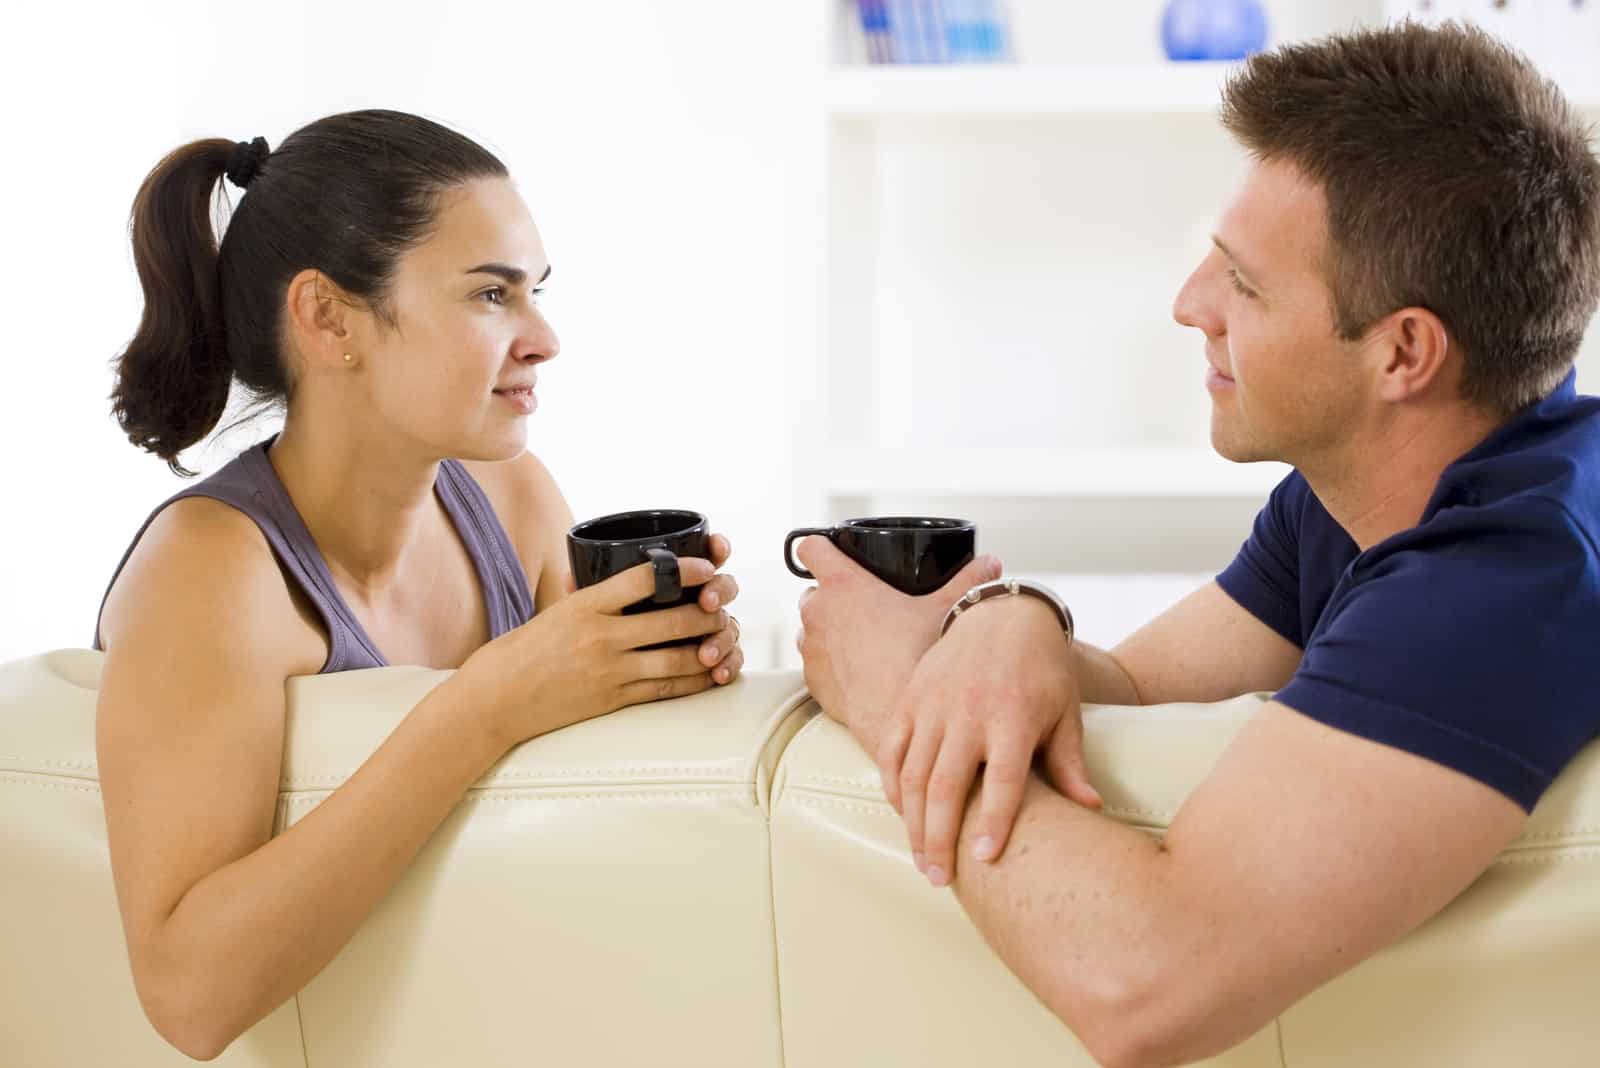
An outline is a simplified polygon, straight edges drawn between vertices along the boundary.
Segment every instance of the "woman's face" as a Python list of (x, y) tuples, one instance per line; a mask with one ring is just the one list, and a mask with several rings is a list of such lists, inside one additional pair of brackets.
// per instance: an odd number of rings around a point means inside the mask
[(363, 400), (390, 432), (398, 431), (427, 453), (464, 459), (501, 460), (517, 457), (526, 447), (526, 422), (537, 403), (533, 388), (537, 365), (558, 355), (559, 342), (537, 306), (538, 291), (551, 269), (538, 232), (523, 201), (508, 178), (476, 179), (442, 198), (433, 234), (398, 260), (389, 293), (390, 325), (370, 318), (359, 341), (366, 388)]

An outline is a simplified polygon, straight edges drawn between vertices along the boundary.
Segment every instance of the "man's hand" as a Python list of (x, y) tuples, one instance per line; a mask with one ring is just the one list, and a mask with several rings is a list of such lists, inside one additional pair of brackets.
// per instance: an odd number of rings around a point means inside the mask
[(809, 690), (827, 713), (847, 726), (870, 754), (876, 751), (879, 736), (922, 655), (933, 645), (946, 612), (970, 587), (999, 576), (1000, 564), (992, 557), (982, 556), (967, 565), (939, 591), (919, 598), (902, 594), (863, 569), (822, 536), (811, 536), (800, 542), (796, 555), (816, 577), (818, 585), (803, 594), (799, 603), (802, 628), (796, 641), (805, 663), (805, 676)]
[(1079, 689), (1068, 643), (1052, 610), (1034, 598), (1022, 596), (984, 602), (963, 614), (920, 661), (878, 746), (877, 758), (885, 792), (907, 824), (914, 862), (936, 887), (945, 885), (954, 875), (955, 848), (979, 765), (984, 766), (981, 804), (974, 856), (989, 862), (1001, 856), (1019, 809), (1035, 752), (1044, 746), (1048, 773), (1068, 799), (1098, 809), (1102, 800), (1088, 781), (1083, 763)]

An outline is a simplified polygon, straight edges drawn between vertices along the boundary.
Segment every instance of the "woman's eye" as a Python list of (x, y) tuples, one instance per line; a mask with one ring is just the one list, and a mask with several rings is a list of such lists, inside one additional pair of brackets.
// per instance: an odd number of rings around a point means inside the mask
[(531, 290), (531, 298), (534, 303), (538, 303), (540, 297), (544, 294), (545, 290), (542, 288), (535, 288)]
[(1235, 269), (1229, 268), (1226, 273), (1233, 288), (1239, 294), (1248, 298), (1252, 298), (1255, 294), (1242, 283)]

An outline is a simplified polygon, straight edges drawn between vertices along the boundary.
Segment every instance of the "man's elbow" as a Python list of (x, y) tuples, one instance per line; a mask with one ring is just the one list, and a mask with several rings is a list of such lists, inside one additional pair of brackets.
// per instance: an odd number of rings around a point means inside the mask
[(1173, 968), (1137, 981), (1124, 976), (1101, 984), (1086, 997), (1079, 997), (1076, 1013), (1070, 1016), (1057, 1010), (1098, 1064), (1108, 1068), (1165, 1068), (1187, 1064), (1222, 1052), (1250, 1035), (1248, 1030), (1241, 1033), (1238, 1021), (1224, 1008), (1205, 996), (1192, 973), (1183, 976), (1180, 969)]

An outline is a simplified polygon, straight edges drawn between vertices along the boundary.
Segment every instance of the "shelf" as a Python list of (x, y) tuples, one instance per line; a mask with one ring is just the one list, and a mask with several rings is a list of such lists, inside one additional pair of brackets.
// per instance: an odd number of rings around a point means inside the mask
[(924, 66), (837, 68), (827, 78), (827, 106), (833, 114), (850, 116), (1046, 114), (1212, 113), (1216, 108), (1223, 79), (1239, 64), (1207, 62), (1111, 67)]
[(952, 496), (1003, 497), (1192, 498), (1263, 498), (1290, 470), (1286, 465), (1274, 463), (1234, 464), (1207, 450), (1087, 450), (1040, 448), (904, 449), (831, 449), (824, 458), (823, 486), (830, 496), (868, 496), (885, 493), (922, 493)]
[[(890, 66), (833, 68), (826, 77), (826, 108), (831, 115), (847, 117), (1118, 114), (1173, 115), (1215, 115), (1225, 77), (1242, 65), (1234, 62), (1186, 62), (1127, 66), (1079, 67), (976, 66)], [(1583, 110), (1600, 111), (1600, 79), (1571, 77), (1560, 79), (1571, 102)]]

